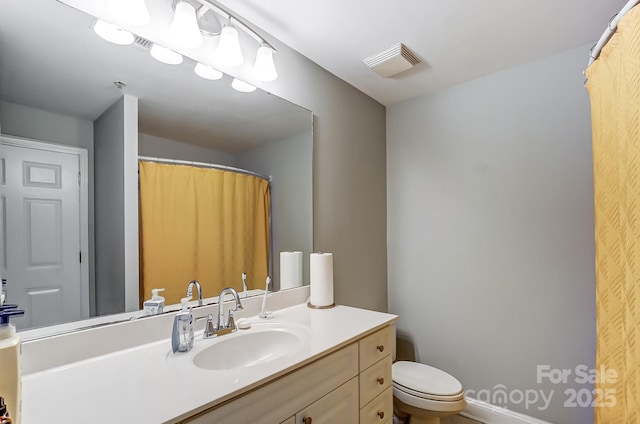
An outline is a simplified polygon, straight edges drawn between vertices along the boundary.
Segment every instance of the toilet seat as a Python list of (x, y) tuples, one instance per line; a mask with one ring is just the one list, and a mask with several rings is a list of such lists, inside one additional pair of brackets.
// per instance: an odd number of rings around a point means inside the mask
[(399, 385), (406, 389), (413, 394), (420, 397), (435, 398), (441, 397), (444, 400), (457, 400), (463, 391), (461, 383), (451, 375), (439, 369), (420, 363), (405, 361), (397, 361), (392, 366), (392, 379), (395, 385)]
[(464, 394), (462, 391), (456, 395), (448, 396), (437, 395), (416, 391), (402, 385), (394, 382), (393, 385), (394, 390), (398, 390), (416, 397), (423, 399), (447, 402), (456, 401), (464, 398)]
[(397, 361), (392, 367), (393, 392), (395, 397), (408, 405), (433, 411), (458, 411), (463, 409), (466, 405), (463, 388), (460, 382), (452, 376), (442, 370), (423, 364), (405, 361)]

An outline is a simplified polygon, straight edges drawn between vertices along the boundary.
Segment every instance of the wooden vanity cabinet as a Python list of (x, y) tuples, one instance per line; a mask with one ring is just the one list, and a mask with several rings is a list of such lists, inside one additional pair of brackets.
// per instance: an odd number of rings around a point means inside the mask
[(388, 326), (316, 361), (247, 393), (183, 421), (182, 424), (231, 424), (240, 423), (263, 424), (386, 424), (392, 420), (391, 357), (393, 347), (393, 327)]

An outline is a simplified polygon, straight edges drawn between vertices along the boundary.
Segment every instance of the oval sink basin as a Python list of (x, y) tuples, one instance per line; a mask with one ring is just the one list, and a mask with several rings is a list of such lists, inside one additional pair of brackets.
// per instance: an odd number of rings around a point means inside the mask
[(303, 334), (299, 331), (283, 328), (266, 328), (262, 329), (240, 330), (229, 335), (221, 336), (215, 343), (195, 355), (193, 362), (197, 367), (209, 370), (227, 370), (257, 366), (295, 353), (303, 341)]

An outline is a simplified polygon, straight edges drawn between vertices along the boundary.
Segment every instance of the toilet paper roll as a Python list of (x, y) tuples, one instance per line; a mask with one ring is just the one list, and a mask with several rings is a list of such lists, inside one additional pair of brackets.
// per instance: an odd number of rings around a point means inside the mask
[(280, 290), (302, 286), (303, 270), (303, 254), (299, 251), (287, 251), (283, 252), (280, 252)]
[(310, 258), (310, 306), (318, 308), (329, 307), (334, 306), (333, 271), (333, 257), (331, 253), (311, 253)]

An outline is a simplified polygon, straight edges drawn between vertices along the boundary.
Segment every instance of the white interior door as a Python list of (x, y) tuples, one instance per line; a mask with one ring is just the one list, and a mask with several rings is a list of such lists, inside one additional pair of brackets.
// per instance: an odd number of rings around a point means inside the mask
[(88, 245), (86, 229), (80, 223), (86, 223), (86, 201), (82, 212), (81, 203), (83, 191), (81, 173), (83, 156), (86, 165), (86, 150), (3, 137), (1, 150), (3, 170), (2, 175), (3, 243), (3, 278), (7, 279), (7, 303), (18, 303), (25, 312), (25, 317), (14, 320), (18, 328), (28, 328), (72, 321), (88, 317), (88, 272), (81, 262), (83, 247)]

